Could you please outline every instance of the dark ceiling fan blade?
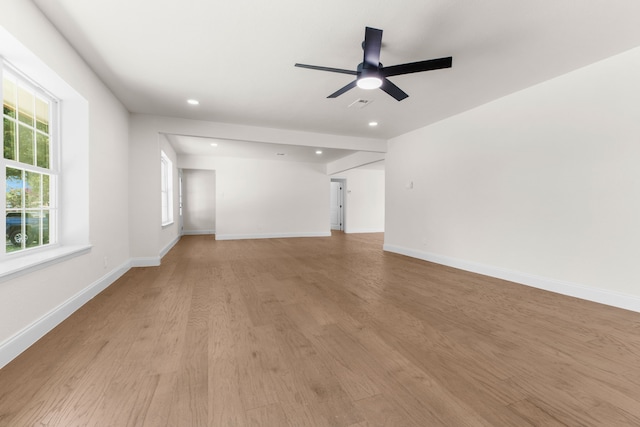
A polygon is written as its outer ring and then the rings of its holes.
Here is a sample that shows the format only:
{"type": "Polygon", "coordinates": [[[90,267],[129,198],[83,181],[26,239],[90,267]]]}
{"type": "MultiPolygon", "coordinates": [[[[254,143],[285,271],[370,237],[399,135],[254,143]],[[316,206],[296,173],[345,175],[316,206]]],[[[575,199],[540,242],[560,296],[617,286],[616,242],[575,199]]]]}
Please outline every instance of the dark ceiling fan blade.
{"type": "Polygon", "coordinates": [[[382,35],[383,31],[375,28],[366,27],[365,32],[365,38],[363,46],[364,54],[363,63],[365,68],[378,69],[380,62],[380,56],[382,35]]]}
{"type": "Polygon", "coordinates": [[[303,64],[296,63],[295,66],[298,67],[316,70],[332,72],[353,75],[357,75],[357,71],[348,70],[344,69],[332,68],[328,67],[318,66],[303,64]]]}
{"type": "Polygon", "coordinates": [[[409,96],[397,86],[387,79],[385,77],[382,84],[380,88],[381,89],[394,98],[398,101],[401,101],[409,96]]]}
{"type": "Polygon", "coordinates": [[[452,67],[452,57],[444,57],[446,58],[441,58],[402,64],[381,68],[381,74],[386,77],[394,76],[418,72],[427,71],[452,67]]]}
{"type": "Polygon", "coordinates": [[[357,86],[357,80],[354,80],[354,81],[343,87],[337,91],[328,96],[327,98],[335,98],[341,95],[349,90],[357,86]]]}

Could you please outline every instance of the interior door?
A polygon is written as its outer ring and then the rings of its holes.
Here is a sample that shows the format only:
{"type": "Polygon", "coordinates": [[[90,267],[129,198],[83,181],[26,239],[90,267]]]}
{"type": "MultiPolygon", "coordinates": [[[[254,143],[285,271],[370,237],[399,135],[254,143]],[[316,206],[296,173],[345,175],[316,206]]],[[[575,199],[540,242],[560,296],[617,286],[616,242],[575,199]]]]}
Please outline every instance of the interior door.
{"type": "Polygon", "coordinates": [[[182,169],[178,169],[179,184],[178,189],[178,193],[179,215],[179,235],[183,235],[184,224],[183,221],[183,173],[182,169]]]}
{"type": "Polygon", "coordinates": [[[344,183],[337,181],[331,181],[330,198],[330,225],[332,230],[344,230],[344,183]]]}

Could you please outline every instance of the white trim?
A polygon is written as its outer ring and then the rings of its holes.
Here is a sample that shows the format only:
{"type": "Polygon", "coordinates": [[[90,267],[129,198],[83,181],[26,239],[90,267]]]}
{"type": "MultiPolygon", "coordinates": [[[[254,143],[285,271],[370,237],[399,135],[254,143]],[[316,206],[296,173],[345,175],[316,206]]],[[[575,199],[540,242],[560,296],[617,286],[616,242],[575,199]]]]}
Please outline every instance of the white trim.
{"type": "Polygon", "coordinates": [[[180,240],[180,236],[177,236],[167,245],[160,252],[159,256],[155,257],[140,257],[131,259],[131,267],[156,267],[161,265],[161,260],[173,247],[180,240]]]}
{"type": "Polygon", "coordinates": [[[160,259],[162,259],[175,245],[179,241],[181,236],[176,236],[172,241],[161,250],[160,255],[160,259]]]}
{"type": "Polygon", "coordinates": [[[345,230],[345,233],[348,234],[367,233],[383,233],[384,231],[384,229],[348,229],[350,230],[345,230]]]}
{"type": "Polygon", "coordinates": [[[0,282],[12,279],[70,259],[90,252],[92,245],[83,245],[81,246],[63,246],[56,248],[39,248],[30,254],[19,254],[22,255],[14,258],[6,257],[0,265],[0,282]]]}
{"type": "Polygon", "coordinates": [[[636,312],[640,312],[640,298],[635,296],[587,286],[571,282],[515,271],[454,258],[392,245],[384,244],[383,249],[387,251],[472,272],[509,281],[520,284],[560,294],[578,298],[603,304],[636,312]]]}
{"type": "Polygon", "coordinates": [[[216,240],[230,240],[253,239],[287,238],[308,237],[330,237],[332,233],[328,232],[304,232],[300,233],[280,233],[258,234],[216,234],[216,240]]]}
{"type": "Polygon", "coordinates": [[[208,235],[215,234],[215,230],[183,230],[183,235],[208,235]]]}
{"type": "Polygon", "coordinates": [[[131,263],[127,262],[99,279],[66,301],[0,344],[0,369],[28,348],[81,307],[113,283],[128,271],[131,267],[131,263]]]}
{"type": "Polygon", "coordinates": [[[159,256],[157,257],[146,257],[132,258],[131,261],[131,267],[153,267],[160,266],[161,262],[161,257],[159,256]]]}

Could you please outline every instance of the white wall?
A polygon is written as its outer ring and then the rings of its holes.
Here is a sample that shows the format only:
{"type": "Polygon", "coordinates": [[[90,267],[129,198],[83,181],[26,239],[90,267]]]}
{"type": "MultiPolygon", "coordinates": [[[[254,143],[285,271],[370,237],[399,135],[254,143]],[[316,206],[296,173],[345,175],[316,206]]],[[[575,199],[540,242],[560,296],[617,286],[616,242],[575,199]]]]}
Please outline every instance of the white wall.
{"type": "Polygon", "coordinates": [[[215,217],[216,207],[215,203],[216,195],[216,182],[215,171],[210,170],[190,169],[184,169],[182,172],[183,180],[183,234],[215,234],[215,217]]]}
{"type": "Polygon", "coordinates": [[[372,169],[365,167],[354,169],[332,176],[332,178],[346,178],[345,211],[345,233],[361,233],[384,232],[385,220],[385,173],[384,169],[372,169]]]}
{"type": "MultiPolygon", "coordinates": [[[[129,268],[128,178],[128,113],[110,92],[30,1],[0,0],[0,24],[51,69],[89,102],[88,157],[77,158],[78,162],[88,162],[88,201],[86,194],[80,196],[89,206],[89,237],[92,248],[88,253],[0,283],[0,367],[45,333],[86,300],[129,268]]],[[[4,46],[0,45],[0,55],[4,46]]]]}
{"type": "Polygon", "coordinates": [[[638,272],[640,199],[640,47],[633,50],[498,100],[454,117],[390,140],[386,163],[387,184],[385,249],[564,293],[640,311],[640,276],[638,272]],[[406,188],[411,181],[414,189],[406,188]]]}
{"type": "Polygon", "coordinates": [[[329,226],[329,177],[325,174],[323,165],[317,164],[250,159],[197,156],[179,156],[178,166],[183,169],[216,170],[216,239],[232,239],[278,237],[329,236],[329,226]]]}

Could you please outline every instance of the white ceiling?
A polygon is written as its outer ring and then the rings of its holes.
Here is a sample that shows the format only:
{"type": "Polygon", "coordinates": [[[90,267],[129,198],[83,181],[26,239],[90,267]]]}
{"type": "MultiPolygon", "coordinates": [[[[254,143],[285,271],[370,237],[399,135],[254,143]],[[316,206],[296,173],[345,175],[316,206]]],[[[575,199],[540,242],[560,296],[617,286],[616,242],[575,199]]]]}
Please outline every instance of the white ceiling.
{"type": "Polygon", "coordinates": [[[354,136],[390,138],[437,121],[559,75],[640,45],[640,2],[636,0],[482,0],[328,0],[312,2],[296,0],[182,0],[120,0],[98,1],[72,0],[33,0],[131,112],[354,136]],[[356,88],[333,100],[325,97],[351,81],[353,76],[296,68],[295,62],[354,70],[362,58],[361,44],[366,26],[384,29],[381,62],[386,66],[453,55],[453,68],[394,77],[390,79],[411,96],[399,103],[380,90],[366,91],[356,88]],[[346,108],[359,97],[374,101],[363,109],[346,108]],[[198,98],[200,106],[187,105],[187,98],[198,98]],[[371,119],[380,123],[375,129],[366,125],[371,119]]]}

